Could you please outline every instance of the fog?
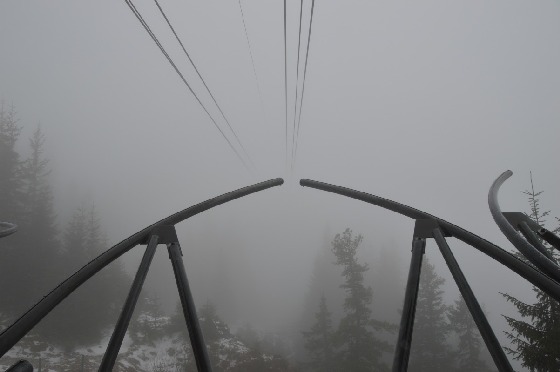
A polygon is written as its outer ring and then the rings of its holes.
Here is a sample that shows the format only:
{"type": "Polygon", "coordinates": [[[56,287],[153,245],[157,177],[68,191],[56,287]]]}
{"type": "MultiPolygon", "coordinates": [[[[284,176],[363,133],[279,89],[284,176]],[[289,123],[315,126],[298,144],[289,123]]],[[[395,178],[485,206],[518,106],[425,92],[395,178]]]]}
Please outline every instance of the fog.
{"type": "MultiPolygon", "coordinates": [[[[111,245],[167,215],[217,195],[270,178],[283,177],[286,184],[222,205],[177,225],[187,271],[197,305],[213,300],[221,316],[234,328],[249,322],[260,330],[297,335],[317,256],[347,227],[365,237],[359,255],[371,268],[366,277],[376,293],[392,303],[378,317],[398,323],[410,257],[414,221],[365,203],[299,186],[300,178],[315,179],[378,195],[421,209],[470,230],[510,251],[514,249],[495,225],[487,207],[487,192],[494,178],[509,168],[515,175],[501,188],[500,201],[503,211],[529,211],[522,191],[530,187],[530,170],[537,189],[542,190],[541,207],[560,217],[558,142],[560,138],[560,6],[557,2],[493,1],[395,3],[389,2],[317,0],[315,7],[297,156],[293,170],[286,166],[285,132],[283,2],[243,0],[245,16],[261,94],[257,88],[237,1],[168,1],[160,3],[259,171],[250,173],[240,162],[124,2],[4,1],[0,3],[0,99],[15,106],[23,129],[21,147],[39,123],[44,132],[59,220],[66,221],[79,203],[94,203],[111,245]],[[375,276],[388,260],[395,259],[396,281],[382,282],[375,276]]],[[[531,285],[485,255],[451,238],[451,247],[504,347],[510,343],[502,332],[508,328],[501,314],[516,316],[516,310],[497,292],[506,292],[531,301],[531,285]]],[[[226,125],[152,1],[137,1],[137,7],[222,128],[226,125]]],[[[291,154],[300,2],[288,1],[287,15],[288,105],[288,152],[291,154]]],[[[169,313],[178,299],[167,251],[160,245],[144,289],[156,293],[169,313]]],[[[459,293],[434,242],[429,239],[426,254],[446,280],[445,300],[451,303],[459,293]]],[[[144,251],[138,246],[121,259],[133,275],[144,251]]],[[[302,39],[307,36],[310,2],[304,3],[302,39]]]]}

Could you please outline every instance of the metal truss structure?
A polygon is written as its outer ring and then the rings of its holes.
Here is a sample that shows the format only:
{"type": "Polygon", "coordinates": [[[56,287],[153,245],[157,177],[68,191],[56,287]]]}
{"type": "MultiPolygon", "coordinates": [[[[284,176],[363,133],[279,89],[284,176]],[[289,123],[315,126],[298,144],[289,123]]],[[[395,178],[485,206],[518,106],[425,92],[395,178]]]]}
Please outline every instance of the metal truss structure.
{"type": "MultiPolygon", "coordinates": [[[[534,223],[527,215],[519,212],[501,212],[498,200],[498,190],[513,173],[507,170],[495,180],[490,189],[488,197],[489,208],[496,223],[507,238],[530,263],[527,263],[511,253],[458,226],[420,210],[370,194],[343,187],[306,179],[299,181],[302,186],[339,194],[387,209],[415,220],[412,244],[412,254],[406,287],[402,316],[392,367],[393,372],[407,372],[423,256],[427,239],[434,239],[450,270],[498,370],[502,372],[513,370],[448,244],[446,238],[452,237],[460,240],[477,249],[516,273],[557,301],[560,301],[560,268],[543,245],[539,237],[560,251],[560,237],[534,223]]],[[[214,207],[238,198],[283,184],[283,179],[273,179],[221,195],[185,209],[147,227],[114,246],[87,264],[60,284],[0,334],[0,358],[8,351],[52,310],[71,293],[102,269],[137,245],[147,245],[145,252],[99,368],[103,372],[112,370],[157,246],[162,243],[167,246],[198,371],[208,372],[212,370],[203,336],[199,324],[182,257],[182,253],[175,229],[176,224],[214,207]]],[[[0,239],[16,232],[18,226],[0,222],[0,239]]],[[[13,372],[33,371],[31,364],[26,361],[20,361],[7,370],[13,372]]]]}

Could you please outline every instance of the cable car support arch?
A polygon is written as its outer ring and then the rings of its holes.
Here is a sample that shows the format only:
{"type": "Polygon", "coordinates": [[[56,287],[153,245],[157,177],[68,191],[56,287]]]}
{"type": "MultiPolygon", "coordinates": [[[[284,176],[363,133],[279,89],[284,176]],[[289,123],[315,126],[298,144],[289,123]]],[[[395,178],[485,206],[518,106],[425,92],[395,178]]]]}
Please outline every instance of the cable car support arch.
{"type": "MultiPolygon", "coordinates": [[[[403,309],[393,362],[392,372],[407,372],[422,262],[427,239],[434,238],[445,260],[487,347],[499,371],[513,371],[511,366],[447,242],[446,237],[454,237],[479,250],[518,274],[560,303],[560,268],[538,238],[539,236],[560,251],[560,238],[551,232],[539,226],[523,213],[515,212],[501,212],[498,202],[498,192],[501,185],[513,174],[508,170],[495,180],[490,189],[488,199],[490,210],[496,223],[507,238],[529,260],[529,264],[502,248],[458,226],[430,214],[394,201],[344,187],[307,179],[299,181],[302,186],[342,195],[384,208],[416,220],[412,243],[412,255],[405,293],[403,309]]],[[[102,269],[137,245],[147,245],[145,252],[100,365],[99,372],[112,370],[157,246],[163,244],[167,245],[198,371],[212,371],[183,262],[181,249],[175,229],[176,224],[205,211],[233,200],[283,184],[283,180],[278,178],[251,185],[207,200],[169,216],[145,228],[107,250],[57,286],[11,325],[0,333],[0,358],[8,351],[64,299],[102,269]]],[[[17,225],[1,222],[0,227],[0,238],[13,234],[17,229],[17,225]]],[[[7,370],[13,372],[33,371],[31,364],[21,360],[7,370]]]]}

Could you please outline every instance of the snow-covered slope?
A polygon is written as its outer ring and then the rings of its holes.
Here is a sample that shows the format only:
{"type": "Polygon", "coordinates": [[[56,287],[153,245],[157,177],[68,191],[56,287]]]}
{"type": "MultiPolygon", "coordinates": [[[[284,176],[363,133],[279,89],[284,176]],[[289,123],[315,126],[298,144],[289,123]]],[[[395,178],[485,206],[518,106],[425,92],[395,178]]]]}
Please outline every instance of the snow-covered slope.
{"type": "MultiPolygon", "coordinates": [[[[134,325],[129,328],[122,345],[114,370],[121,372],[197,371],[187,335],[183,332],[172,332],[170,317],[157,317],[144,314],[138,317],[134,325]]],[[[110,338],[111,330],[105,336],[98,344],[77,348],[71,351],[67,351],[44,342],[39,336],[32,334],[25,337],[0,360],[0,372],[5,370],[20,359],[24,359],[32,363],[36,371],[47,372],[97,371],[110,338]]],[[[210,357],[217,371],[239,371],[252,370],[257,366],[279,365],[277,357],[265,354],[249,347],[231,333],[228,327],[218,319],[201,319],[201,323],[205,329],[210,325],[212,329],[206,340],[210,357]]],[[[288,370],[283,368],[266,368],[270,370],[279,371],[288,370]]]]}

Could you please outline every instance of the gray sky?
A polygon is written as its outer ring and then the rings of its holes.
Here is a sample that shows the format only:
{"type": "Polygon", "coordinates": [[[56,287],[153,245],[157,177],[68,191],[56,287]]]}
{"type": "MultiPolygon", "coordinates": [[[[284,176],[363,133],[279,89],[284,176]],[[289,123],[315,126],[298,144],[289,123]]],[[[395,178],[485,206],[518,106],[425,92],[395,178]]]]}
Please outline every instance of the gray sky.
{"type": "MultiPolygon", "coordinates": [[[[94,199],[112,244],[167,214],[221,193],[268,178],[285,177],[286,185],[220,208],[180,226],[187,267],[196,266],[188,257],[211,257],[197,253],[197,247],[214,252],[202,238],[214,236],[214,242],[232,242],[247,261],[247,282],[255,282],[254,292],[265,294],[258,322],[275,323],[269,310],[294,297],[282,314],[294,316],[307,285],[311,265],[327,228],[335,234],[348,226],[365,235],[369,246],[394,244],[403,260],[403,270],[408,265],[412,223],[405,219],[360,203],[298,187],[299,178],[310,178],[346,186],[390,198],[445,218],[510,249],[492,220],[486,202],[489,185],[503,170],[512,169],[515,175],[503,186],[500,200],[503,211],[527,209],[521,190],[527,189],[531,170],[538,188],[546,190],[540,203],[560,217],[558,146],[560,138],[560,4],[555,1],[425,1],[413,3],[318,0],[316,4],[297,162],[293,175],[285,170],[284,62],[282,1],[242,1],[264,105],[260,104],[237,1],[168,1],[160,2],[259,170],[258,176],[247,172],[123,2],[29,1],[0,1],[0,98],[15,105],[24,128],[24,139],[39,122],[47,136],[47,154],[53,164],[57,202],[68,207],[94,199]]],[[[504,327],[499,314],[509,307],[495,293],[508,289],[522,296],[531,287],[484,256],[452,242],[475,291],[482,296],[492,323],[504,327]]],[[[220,118],[151,1],[137,1],[139,9],[214,116],[220,118]]],[[[293,112],[299,2],[290,0],[288,4],[288,56],[290,132],[293,112]]],[[[167,265],[164,253],[154,273],[163,272],[167,265]]],[[[427,255],[441,262],[433,245],[427,255]]],[[[59,213],[63,219],[71,210],[62,209],[59,213]]]]}

